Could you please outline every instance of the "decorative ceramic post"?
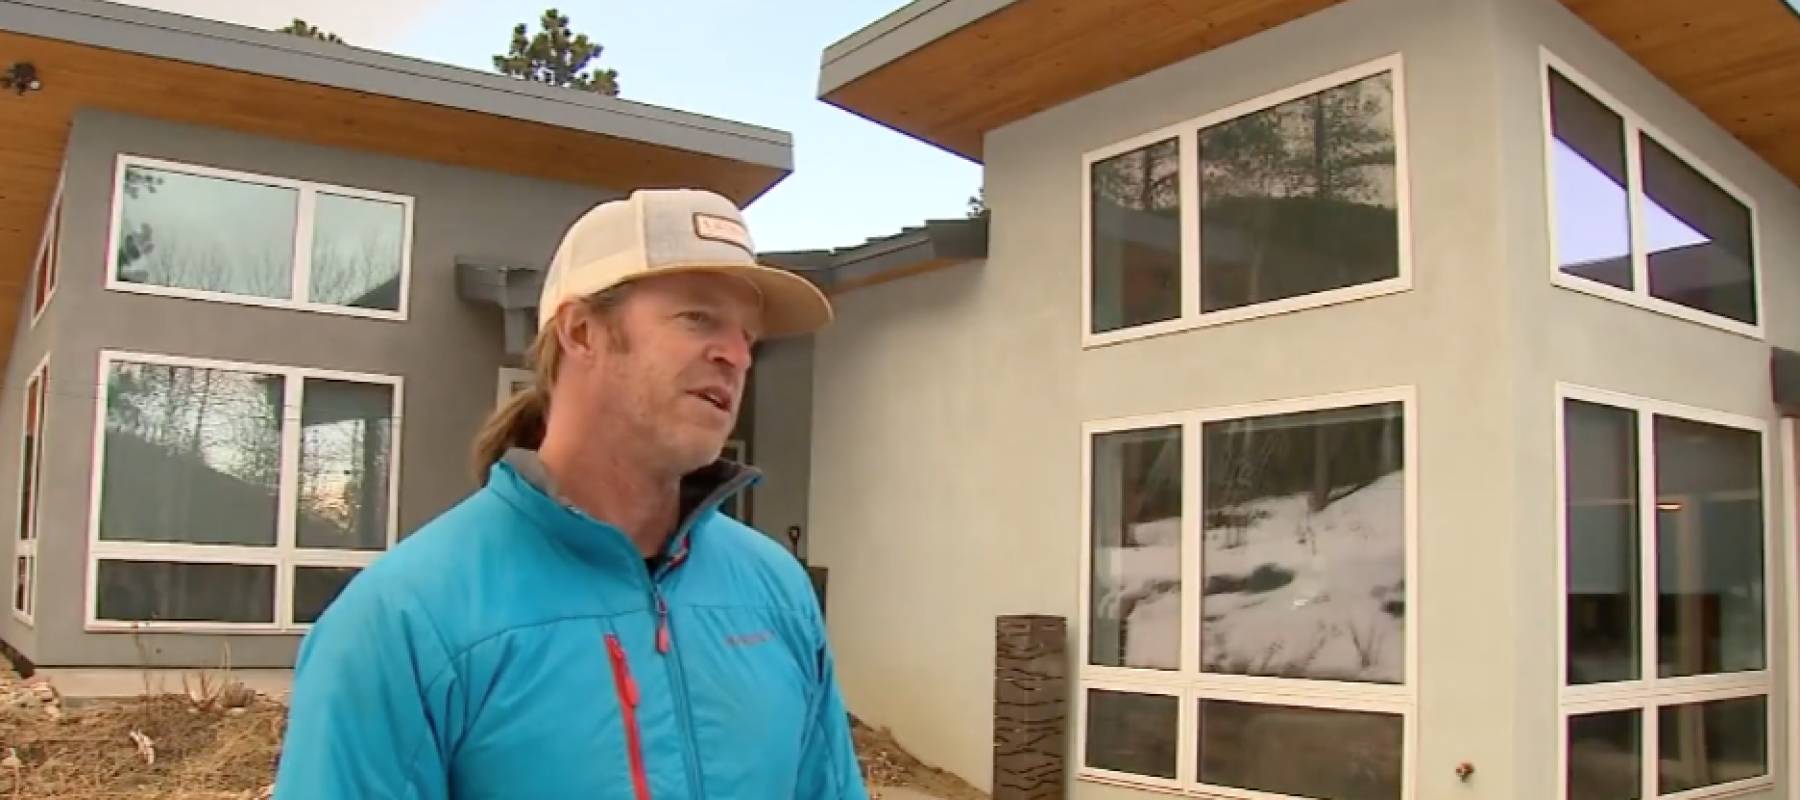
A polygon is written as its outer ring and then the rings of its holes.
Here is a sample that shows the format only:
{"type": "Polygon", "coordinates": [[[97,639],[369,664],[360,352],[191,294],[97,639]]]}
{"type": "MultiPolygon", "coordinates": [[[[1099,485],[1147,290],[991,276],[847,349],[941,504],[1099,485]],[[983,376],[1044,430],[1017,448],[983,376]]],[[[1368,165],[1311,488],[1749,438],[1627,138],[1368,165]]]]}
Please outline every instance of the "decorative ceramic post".
{"type": "Polygon", "coordinates": [[[1068,697],[1065,639],[1067,622],[1060,617],[1038,615],[998,616],[996,626],[993,800],[1037,800],[1063,796],[1068,697]]]}

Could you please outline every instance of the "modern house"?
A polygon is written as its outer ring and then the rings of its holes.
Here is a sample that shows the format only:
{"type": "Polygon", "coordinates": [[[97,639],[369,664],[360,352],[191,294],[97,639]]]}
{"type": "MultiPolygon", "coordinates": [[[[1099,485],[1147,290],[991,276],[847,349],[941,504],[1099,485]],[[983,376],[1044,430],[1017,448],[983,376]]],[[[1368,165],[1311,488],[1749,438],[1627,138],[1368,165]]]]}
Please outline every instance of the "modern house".
{"type": "Polygon", "coordinates": [[[825,101],[983,164],[989,219],[985,255],[839,295],[839,321],[813,341],[808,555],[831,569],[830,628],[850,706],[924,759],[1011,796],[1474,799],[1799,798],[1796,577],[1800,313],[1800,12],[1783,0],[1244,0],[1240,2],[918,0],[825,51],[820,86],[825,101]],[[1066,619],[1067,736],[1040,735],[1042,773],[995,775],[997,679],[996,648],[996,618],[1026,614],[1066,619]]]}
{"type": "MultiPolygon", "coordinates": [[[[0,613],[0,640],[10,656],[78,693],[141,689],[140,672],[230,664],[249,680],[290,667],[301,634],[348,579],[402,536],[472,490],[467,445],[530,341],[538,275],[566,226],[594,204],[641,187],[699,186],[747,204],[790,172],[793,146],[787,133],[301,38],[90,0],[0,0],[0,331],[6,331],[0,408],[0,486],[6,486],[10,613],[0,613]]],[[[767,527],[780,532],[794,503],[771,492],[767,527]]],[[[755,429],[747,412],[736,447],[755,449],[755,429]]],[[[766,355],[777,373],[785,356],[779,344],[766,355]]]]}

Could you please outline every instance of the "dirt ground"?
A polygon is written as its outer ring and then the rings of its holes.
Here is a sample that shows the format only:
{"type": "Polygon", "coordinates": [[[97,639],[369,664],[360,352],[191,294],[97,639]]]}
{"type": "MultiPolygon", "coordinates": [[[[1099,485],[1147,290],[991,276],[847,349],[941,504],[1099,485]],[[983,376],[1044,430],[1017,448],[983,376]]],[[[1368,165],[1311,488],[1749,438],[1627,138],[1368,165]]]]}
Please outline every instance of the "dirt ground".
{"type": "MultiPolygon", "coordinates": [[[[0,660],[0,800],[268,800],[286,715],[283,704],[244,690],[223,672],[196,672],[186,684],[187,694],[168,694],[113,701],[66,702],[44,681],[22,681],[0,660]]],[[[986,796],[953,776],[928,767],[900,749],[891,737],[858,723],[853,727],[857,750],[875,798],[884,786],[904,786],[950,800],[975,800],[986,796]]]]}

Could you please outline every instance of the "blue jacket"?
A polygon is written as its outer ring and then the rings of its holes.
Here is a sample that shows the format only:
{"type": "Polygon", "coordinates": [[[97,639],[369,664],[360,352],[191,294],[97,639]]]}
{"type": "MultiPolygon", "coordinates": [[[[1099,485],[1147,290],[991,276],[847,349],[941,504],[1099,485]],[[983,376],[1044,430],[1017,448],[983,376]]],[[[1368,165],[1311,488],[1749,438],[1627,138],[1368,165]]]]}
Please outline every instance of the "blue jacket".
{"type": "Polygon", "coordinates": [[[717,512],[720,502],[757,480],[754,471],[722,463],[689,479],[683,495],[688,512],[654,575],[624,534],[552,499],[528,478],[536,456],[517,452],[493,468],[486,487],[397,545],[350,583],[302,643],[275,795],[280,800],[543,798],[866,798],[816,598],[804,570],[779,544],[717,512]]]}

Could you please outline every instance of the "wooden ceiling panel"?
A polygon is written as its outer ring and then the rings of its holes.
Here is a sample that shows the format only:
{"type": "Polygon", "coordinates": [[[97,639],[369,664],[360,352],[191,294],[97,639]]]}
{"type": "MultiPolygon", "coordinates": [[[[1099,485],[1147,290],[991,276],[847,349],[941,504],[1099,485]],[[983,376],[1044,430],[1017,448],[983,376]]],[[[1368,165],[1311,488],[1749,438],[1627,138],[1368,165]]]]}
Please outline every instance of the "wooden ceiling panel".
{"type": "Polygon", "coordinates": [[[983,136],[989,130],[1203,52],[1242,39],[1331,6],[1342,0],[1224,0],[1206,3],[1133,0],[1021,0],[825,95],[826,101],[977,161],[981,160],[983,136]]]}

